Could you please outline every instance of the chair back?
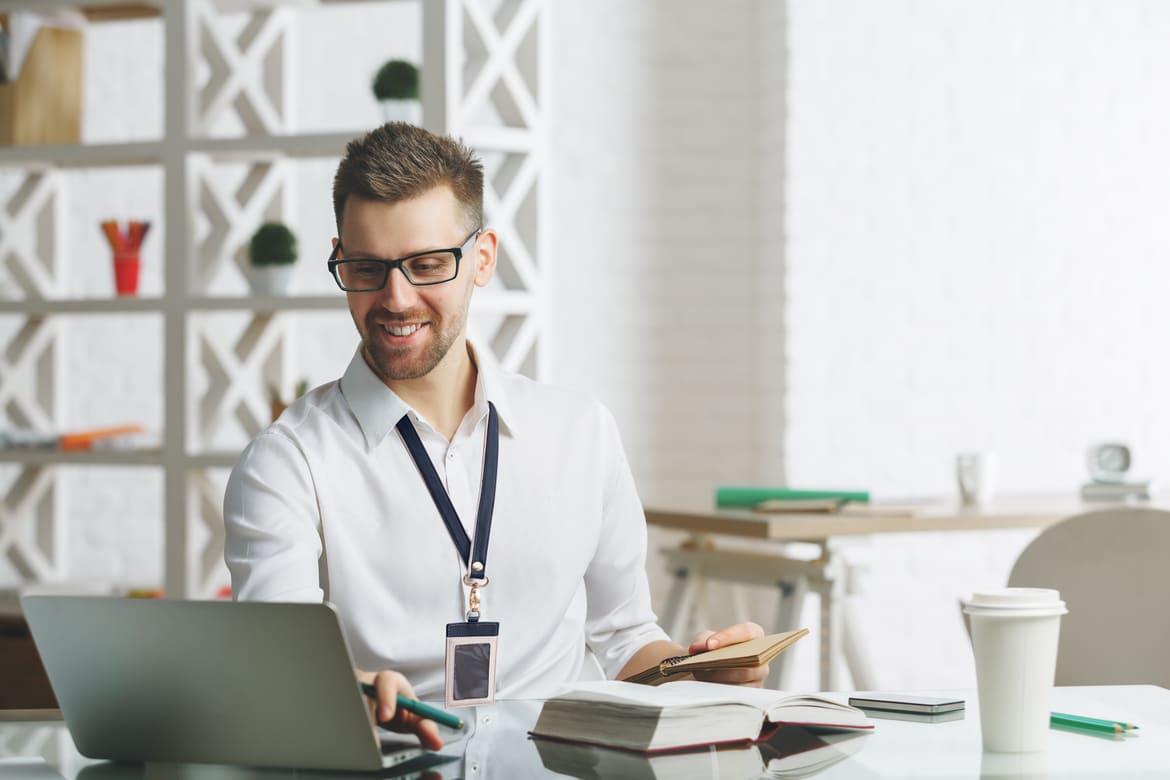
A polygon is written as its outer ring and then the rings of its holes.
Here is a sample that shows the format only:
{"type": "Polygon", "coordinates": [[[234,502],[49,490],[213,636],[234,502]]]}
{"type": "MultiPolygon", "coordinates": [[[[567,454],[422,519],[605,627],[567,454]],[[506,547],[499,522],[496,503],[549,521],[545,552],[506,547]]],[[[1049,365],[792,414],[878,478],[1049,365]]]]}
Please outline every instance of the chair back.
{"type": "Polygon", "coordinates": [[[1057,588],[1069,608],[1061,623],[1056,685],[1081,685],[1154,684],[1170,688],[1170,512],[1146,508],[1114,507],[1071,517],[1042,531],[1019,556],[1009,577],[1009,586],[1057,588]]]}

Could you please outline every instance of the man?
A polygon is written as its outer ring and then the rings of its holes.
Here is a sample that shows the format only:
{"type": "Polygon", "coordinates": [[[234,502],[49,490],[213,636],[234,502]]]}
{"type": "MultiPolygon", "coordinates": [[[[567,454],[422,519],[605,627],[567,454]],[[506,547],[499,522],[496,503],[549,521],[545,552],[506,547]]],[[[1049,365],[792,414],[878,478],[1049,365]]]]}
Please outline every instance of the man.
{"type": "MultiPolygon", "coordinates": [[[[362,342],[343,376],[300,399],[247,447],[230,478],[225,496],[226,558],[236,599],[332,602],[337,608],[359,668],[359,676],[377,688],[377,719],[418,735],[427,748],[441,745],[435,725],[395,706],[396,694],[434,698],[453,685],[444,665],[446,636],[499,624],[494,673],[502,697],[542,697],[579,677],[588,646],[609,677],[624,677],[671,657],[763,635],[755,623],[700,634],[688,649],[671,643],[655,622],[645,574],[645,520],[613,419],[600,403],[496,369],[466,341],[468,311],[473,290],[493,278],[498,235],[483,225],[483,167],[465,146],[408,124],[392,123],[350,143],[334,180],[334,204],[338,233],[329,267],[346,298],[362,342]]],[[[707,679],[759,685],[767,668],[716,674],[707,679]]]]}

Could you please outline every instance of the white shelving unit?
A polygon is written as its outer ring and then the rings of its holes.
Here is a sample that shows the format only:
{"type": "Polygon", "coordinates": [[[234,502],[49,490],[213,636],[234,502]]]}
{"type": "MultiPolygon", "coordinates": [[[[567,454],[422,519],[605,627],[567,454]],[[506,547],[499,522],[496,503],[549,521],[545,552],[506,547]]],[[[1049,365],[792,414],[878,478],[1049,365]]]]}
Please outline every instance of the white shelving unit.
{"type": "MultiPolygon", "coordinates": [[[[46,373],[37,351],[50,350],[72,315],[154,314],[163,322],[164,434],[157,450],[75,452],[29,449],[0,450],[0,463],[20,469],[18,480],[43,487],[59,467],[126,466],[162,468],[165,522],[164,587],[168,595],[200,598],[224,583],[219,489],[208,471],[231,467],[239,453],[215,445],[216,426],[229,416],[253,434],[267,422],[266,385],[292,391],[294,354],[286,321],[297,312],[334,312],[348,320],[343,294],[261,298],[249,295],[241,283],[238,295],[208,294],[210,278],[230,264],[260,220],[284,217],[292,182],[286,168],[297,160],[339,158],[347,142],[367,128],[338,133],[297,133],[291,118],[291,85],[298,12],[319,4],[311,0],[163,0],[134,4],[109,0],[0,0],[0,11],[80,8],[95,15],[132,5],[160,16],[165,54],[164,133],[162,139],[142,142],[0,148],[0,168],[25,176],[30,191],[53,190],[56,170],[153,166],[164,171],[164,278],[160,296],[136,298],[63,298],[50,286],[28,288],[24,299],[0,301],[0,316],[23,318],[23,326],[0,364],[0,398],[16,404],[26,421],[52,431],[62,387],[46,373]],[[214,170],[221,165],[245,166],[248,200],[218,195],[214,170]],[[216,344],[207,324],[228,314],[247,320],[230,349],[216,344]],[[225,138],[214,132],[224,112],[234,112],[245,133],[225,138]],[[243,32],[225,33],[220,22],[227,13],[247,16],[243,32]],[[196,216],[212,225],[211,237],[197,237],[196,216]],[[202,368],[205,387],[196,392],[193,380],[202,368]],[[205,205],[219,197],[211,213],[205,205]]],[[[488,182],[485,201],[489,223],[501,232],[500,284],[477,296],[472,315],[473,336],[507,369],[540,374],[544,239],[544,93],[548,90],[546,0],[484,4],[477,0],[421,0],[422,6],[424,118],[428,129],[459,135],[483,156],[488,182]]],[[[20,563],[31,581],[69,579],[68,561],[42,525],[58,522],[51,503],[0,505],[0,554],[20,563]]],[[[43,216],[0,208],[0,251],[5,247],[5,227],[43,216]]],[[[60,241],[52,241],[55,257],[45,258],[52,268],[63,262],[60,241]]]]}

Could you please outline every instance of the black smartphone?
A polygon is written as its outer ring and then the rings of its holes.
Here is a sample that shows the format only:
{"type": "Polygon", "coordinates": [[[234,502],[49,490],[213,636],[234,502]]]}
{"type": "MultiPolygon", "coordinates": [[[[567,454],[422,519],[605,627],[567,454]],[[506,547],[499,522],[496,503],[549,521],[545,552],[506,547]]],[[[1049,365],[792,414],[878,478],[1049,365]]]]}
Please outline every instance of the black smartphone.
{"type": "Polygon", "coordinates": [[[860,709],[922,714],[936,714],[956,711],[965,709],[965,700],[905,694],[883,694],[850,697],[847,703],[860,709]]]}

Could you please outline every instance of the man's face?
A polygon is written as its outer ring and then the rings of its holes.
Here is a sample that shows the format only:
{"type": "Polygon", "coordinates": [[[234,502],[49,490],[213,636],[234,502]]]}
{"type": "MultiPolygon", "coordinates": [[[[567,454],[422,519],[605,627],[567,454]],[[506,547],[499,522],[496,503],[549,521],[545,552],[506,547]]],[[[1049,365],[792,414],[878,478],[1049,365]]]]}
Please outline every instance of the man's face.
{"type": "MultiPolygon", "coordinates": [[[[468,310],[473,287],[485,285],[491,277],[495,261],[495,235],[488,230],[474,242],[460,261],[456,279],[431,286],[411,286],[400,269],[393,269],[382,291],[347,293],[350,311],[360,335],[365,359],[384,382],[421,378],[446,361],[457,359],[451,348],[464,345],[468,310]]],[[[440,186],[413,200],[391,203],[349,197],[345,205],[342,224],[342,258],[373,258],[391,260],[420,252],[461,246],[472,230],[449,187],[440,186]]]]}

